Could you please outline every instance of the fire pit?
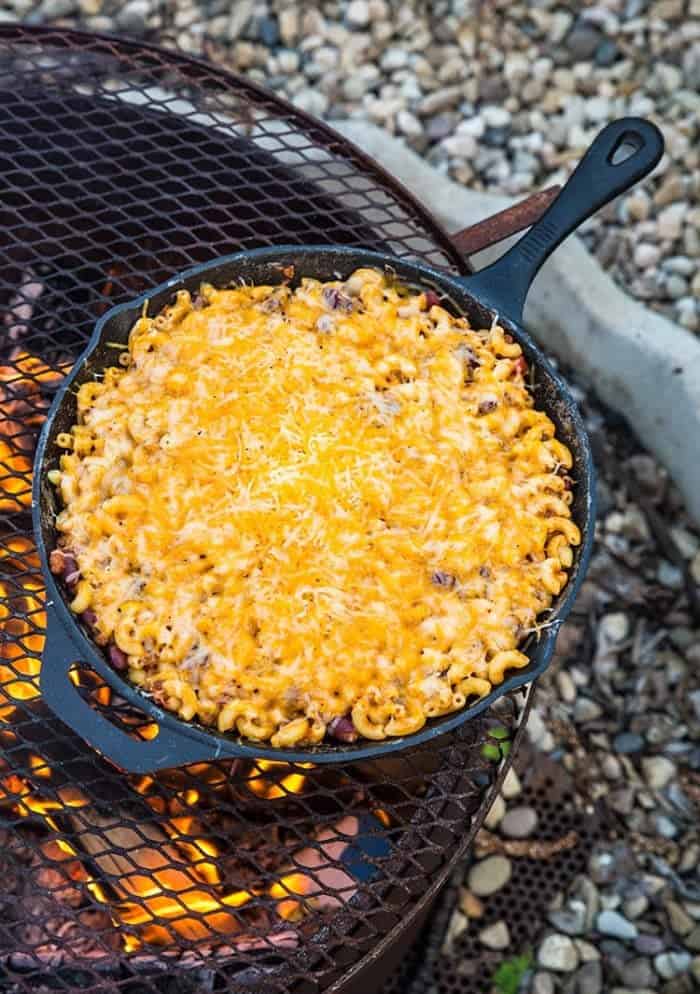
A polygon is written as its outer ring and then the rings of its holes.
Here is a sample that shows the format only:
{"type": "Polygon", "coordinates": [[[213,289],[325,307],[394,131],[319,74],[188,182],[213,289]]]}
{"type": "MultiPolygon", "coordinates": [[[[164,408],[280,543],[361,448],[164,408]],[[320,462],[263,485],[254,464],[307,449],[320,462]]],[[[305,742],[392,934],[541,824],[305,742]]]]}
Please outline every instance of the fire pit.
{"type": "MultiPolygon", "coordinates": [[[[162,50],[60,30],[3,26],[0,31],[2,166],[0,272],[0,513],[0,841],[3,910],[0,926],[0,988],[33,991],[48,982],[113,990],[131,983],[174,989],[294,991],[363,990],[380,982],[392,962],[385,953],[416,931],[425,910],[484,818],[518,721],[512,698],[447,741],[400,757],[336,770],[258,761],[208,764],[146,777],[125,776],[78,740],[42,705],[37,679],[44,638],[44,596],[29,522],[32,448],[50,398],[82,347],[98,314],[188,265],[238,249],[280,242],[331,242],[374,246],[462,271],[467,267],[430,217],[398,185],[337,135],[259,89],[208,66],[162,50]]],[[[107,707],[133,736],[152,737],[158,730],[119,700],[77,659],[73,679],[94,707],[107,707]]]]}

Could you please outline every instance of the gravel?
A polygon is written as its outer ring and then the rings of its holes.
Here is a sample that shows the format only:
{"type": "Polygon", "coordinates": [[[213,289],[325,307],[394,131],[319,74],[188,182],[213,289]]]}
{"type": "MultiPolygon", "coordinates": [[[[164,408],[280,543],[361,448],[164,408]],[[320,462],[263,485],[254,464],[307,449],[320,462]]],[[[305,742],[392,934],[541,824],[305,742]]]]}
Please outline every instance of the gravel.
{"type": "Polygon", "coordinates": [[[636,926],[622,915],[615,911],[609,910],[604,910],[597,916],[596,923],[597,930],[602,934],[623,940],[631,940],[636,938],[638,933],[636,926]]]}
{"type": "MultiPolygon", "coordinates": [[[[700,14],[690,5],[659,0],[609,0],[604,4],[497,2],[481,5],[477,17],[467,0],[324,0],[315,5],[292,4],[282,0],[239,1],[228,14],[212,8],[205,32],[199,28],[209,9],[202,0],[177,0],[166,6],[151,0],[131,0],[120,7],[109,0],[45,0],[30,16],[33,21],[83,16],[85,26],[139,36],[175,23],[178,45],[198,55],[205,51],[232,69],[247,72],[259,82],[273,81],[274,88],[307,110],[330,119],[353,117],[373,120],[404,139],[448,175],[475,188],[516,196],[564,179],[598,129],[617,116],[648,115],[663,129],[668,151],[645,189],[629,192],[586,223],[582,237],[619,282],[631,292],[693,331],[700,331],[700,304],[697,300],[700,263],[700,14]],[[476,150],[469,141],[453,142],[461,123],[479,119],[483,127],[476,150]],[[659,264],[681,259],[681,267],[668,270],[669,280],[660,279],[659,264]],[[280,59],[281,49],[299,51],[298,63],[280,59]]],[[[7,7],[25,11],[25,0],[9,0],[7,7]]]]}
{"type": "Polygon", "coordinates": [[[499,921],[485,928],[479,932],[478,937],[482,945],[489,949],[496,950],[503,950],[509,947],[510,943],[510,936],[508,928],[505,922],[499,921]]]}
{"type": "Polygon", "coordinates": [[[471,868],[468,878],[468,885],[471,892],[479,897],[487,897],[499,891],[509,880],[511,876],[511,865],[509,860],[502,856],[491,856],[477,863],[471,868]]]}
{"type": "Polygon", "coordinates": [[[500,830],[506,836],[513,838],[526,838],[533,834],[538,822],[537,813],[533,808],[524,806],[511,808],[506,814],[500,824],[500,830]]]}
{"type": "Polygon", "coordinates": [[[579,953],[574,943],[570,937],[559,933],[554,933],[547,936],[541,944],[537,952],[537,963],[548,970],[570,973],[577,969],[579,962],[579,953]]]}
{"type": "Polygon", "coordinates": [[[692,958],[689,952],[668,952],[656,956],[654,960],[654,967],[659,976],[665,979],[670,979],[687,973],[690,969],[692,958]]]}

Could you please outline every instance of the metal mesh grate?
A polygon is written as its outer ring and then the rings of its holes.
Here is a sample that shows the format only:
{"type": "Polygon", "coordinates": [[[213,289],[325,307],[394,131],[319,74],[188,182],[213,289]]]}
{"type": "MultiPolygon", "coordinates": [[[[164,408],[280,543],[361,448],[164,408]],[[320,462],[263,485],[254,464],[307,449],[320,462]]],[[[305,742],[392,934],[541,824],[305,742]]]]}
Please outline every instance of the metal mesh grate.
{"type": "Polygon", "coordinates": [[[500,891],[485,900],[483,917],[470,919],[465,929],[452,941],[448,938],[453,914],[458,914],[466,873],[463,865],[457,869],[444,889],[425,929],[405,958],[404,966],[383,986],[381,994],[491,994],[494,988],[493,976],[506,957],[533,950],[547,924],[547,910],[557,895],[565,893],[576,876],[585,872],[591,852],[606,833],[600,811],[578,795],[572,779],[559,763],[527,749],[520,749],[514,763],[520,771],[524,789],[517,802],[535,809],[539,816],[536,844],[571,838],[576,843],[544,859],[527,856],[511,859],[512,873],[510,880],[500,891]],[[478,937],[481,930],[499,921],[506,923],[510,939],[508,954],[490,951],[481,944],[478,937]]]}
{"type": "MultiPolygon", "coordinates": [[[[513,700],[429,750],[342,770],[235,763],[200,766],[152,777],[126,778],[85,748],[42,706],[36,680],[43,641],[43,591],[28,519],[33,442],[50,397],[103,310],[193,263],[241,248],[284,242],[336,242],[377,247],[455,269],[463,268],[444,235],[403,190],[339,137],[256,87],[180,56],[132,43],[88,38],[64,29],[0,28],[0,167],[4,180],[0,195],[0,336],[0,742],[0,904],[0,986],[13,992],[51,985],[52,989],[171,990],[176,976],[179,990],[314,992],[336,984],[397,935],[435,892],[482,819],[499,766],[482,750],[496,724],[512,735],[517,719],[513,700]]],[[[108,702],[137,735],[153,730],[80,670],[85,693],[104,707],[108,702]]]]}

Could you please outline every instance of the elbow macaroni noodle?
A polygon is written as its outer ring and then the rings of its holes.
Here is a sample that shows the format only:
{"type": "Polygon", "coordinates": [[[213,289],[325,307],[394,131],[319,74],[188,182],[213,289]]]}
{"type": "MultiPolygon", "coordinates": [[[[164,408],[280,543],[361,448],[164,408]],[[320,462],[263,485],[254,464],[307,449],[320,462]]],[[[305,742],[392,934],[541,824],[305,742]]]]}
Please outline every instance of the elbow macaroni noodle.
{"type": "Polygon", "coordinates": [[[475,330],[421,293],[409,292],[375,270],[361,269],[343,284],[303,279],[299,287],[247,286],[220,290],[204,284],[195,302],[185,290],[156,318],[140,317],[130,333],[128,352],[98,380],[79,387],[77,425],[57,438],[65,452],[51,478],[64,502],[57,521],[61,546],[75,556],[81,574],[70,605],[77,614],[92,612],[94,639],[126,653],[131,681],[186,720],[194,719],[281,747],[320,742],[333,718],[351,715],[356,731],[369,740],[411,734],[430,718],[463,708],[529,661],[517,645],[564,586],[580,536],[570,514],[570,455],[547,416],[533,407],[520,348],[499,326],[475,330]]]}

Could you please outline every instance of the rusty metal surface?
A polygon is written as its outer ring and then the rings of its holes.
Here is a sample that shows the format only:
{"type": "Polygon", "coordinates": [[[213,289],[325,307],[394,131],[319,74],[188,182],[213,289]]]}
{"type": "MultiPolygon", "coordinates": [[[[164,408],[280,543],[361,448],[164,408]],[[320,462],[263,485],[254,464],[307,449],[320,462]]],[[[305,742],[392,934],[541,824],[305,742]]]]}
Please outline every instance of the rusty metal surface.
{"type": "MultiPolygon", "coordinates": [[[[182,268],[226,252],[279,242],[335,242],[376,247],[457,271],[466,270],[447,238],[405,191],[334,133],[258,88],[194,60],[135,43],[89,38],[64,29],[47,31],[3,26],[0,30],[0,162],[4,181],[0,197],[0,723],[0,988],[17,994],[50,984],[76,990],[340,991],[367,972],[435,894],[484,818],[498,778],[493,729],[513,739],[520,710],[512,697],[450,739],[381,764],[361,763],[339,770],[245,762],[209,764],[149,777],[124,776],[78,741],[42,704],[36,680],[44,637],[44,595],[29,522],[32,451],[47,405],[101,313],[182,268]]],[[[132,735],[152,736],[153,726],[80,667],[75,672],[83,693],[97,707],[106,707],[132,735]]]]}
{"type": "Polygon", "coordinates": [[[452,243],[463,256],[468,257],[496,244],[534,224],[544,213],[559,193],[561,186],[555,185],[532,195],[520,202],[468,227],[451,234],[450,238],[452,243]]]}

